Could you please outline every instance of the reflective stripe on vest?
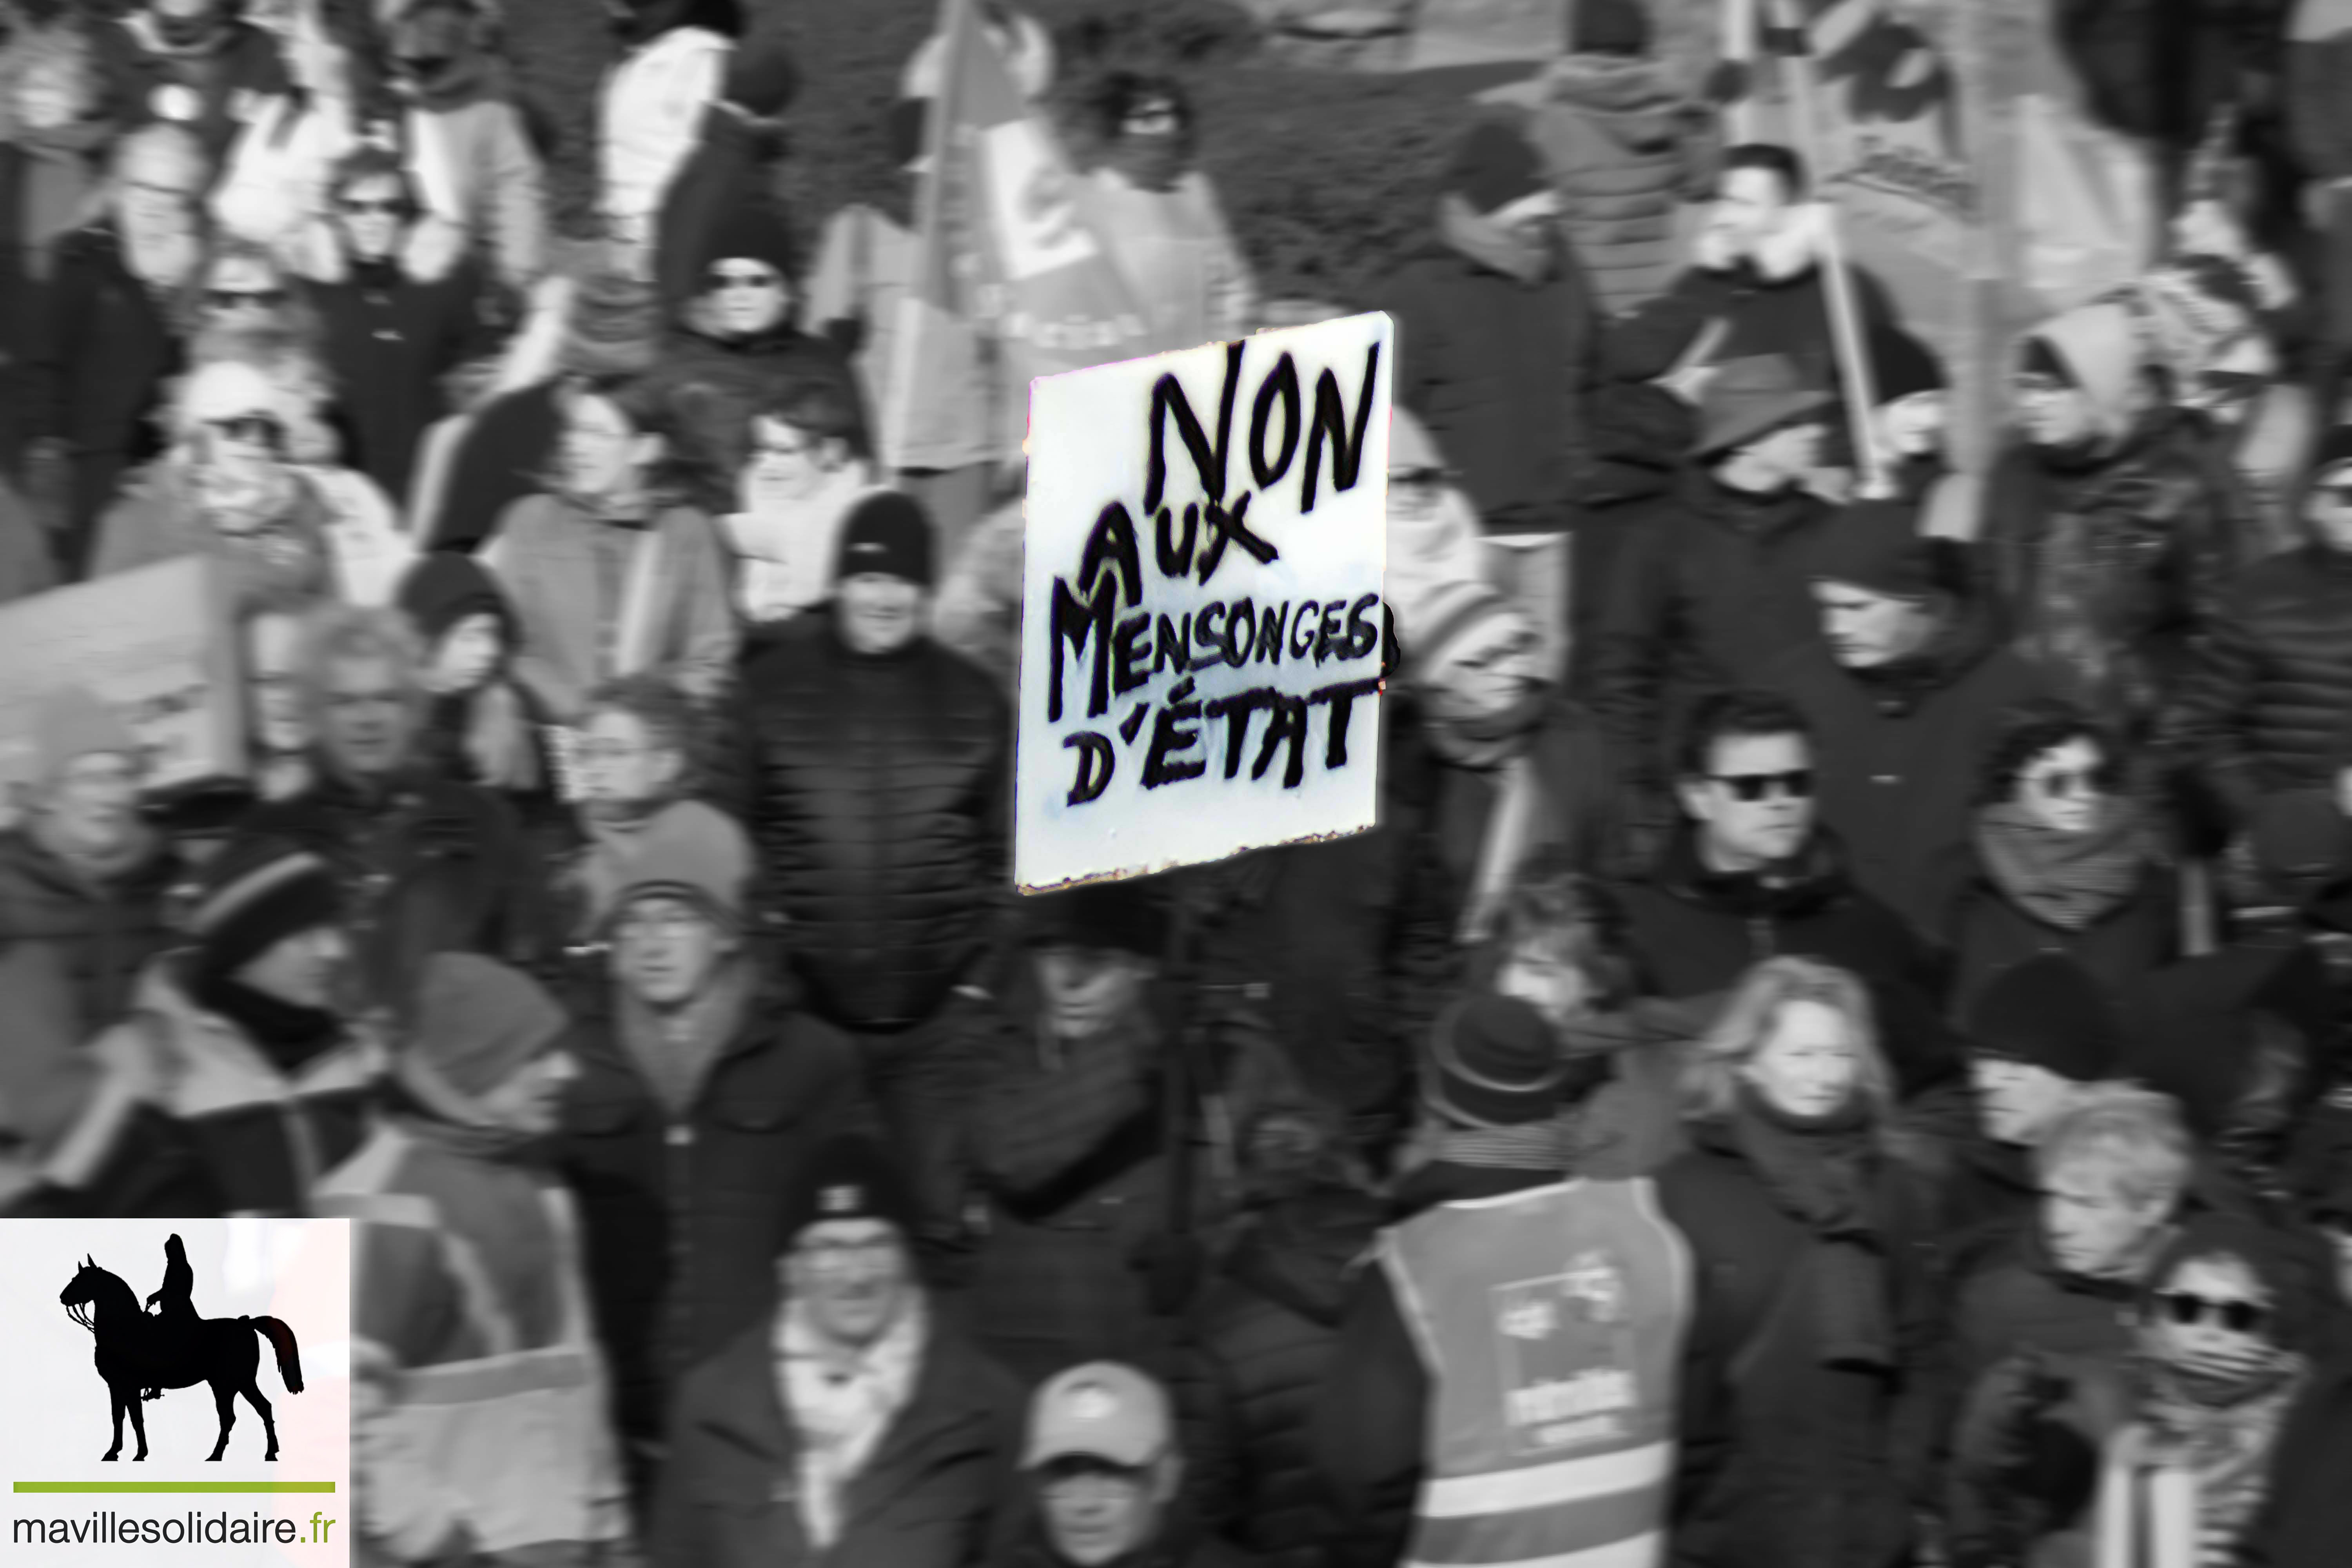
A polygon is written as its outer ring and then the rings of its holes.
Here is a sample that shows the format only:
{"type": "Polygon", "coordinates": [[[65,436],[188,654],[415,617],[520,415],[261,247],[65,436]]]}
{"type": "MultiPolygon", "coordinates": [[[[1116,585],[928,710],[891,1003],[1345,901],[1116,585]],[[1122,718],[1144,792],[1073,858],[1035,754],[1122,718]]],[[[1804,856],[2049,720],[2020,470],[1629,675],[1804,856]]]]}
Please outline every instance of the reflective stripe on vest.
{"type": "Polygon", "coordinates": [[[1676,1459],[1673,1434],[1677,1367],[1691,1300],[1687,1248],[1659,1213],[1647,1179],[1621,1183],[1571,1182],[1434,1207],[1383,1233],[1379,1255],[1432,1377],[1423,1478],[1407,1563],[1420,1568],[1650,1568],[1664,1559],[1664,1526],[1676,1459]]]}

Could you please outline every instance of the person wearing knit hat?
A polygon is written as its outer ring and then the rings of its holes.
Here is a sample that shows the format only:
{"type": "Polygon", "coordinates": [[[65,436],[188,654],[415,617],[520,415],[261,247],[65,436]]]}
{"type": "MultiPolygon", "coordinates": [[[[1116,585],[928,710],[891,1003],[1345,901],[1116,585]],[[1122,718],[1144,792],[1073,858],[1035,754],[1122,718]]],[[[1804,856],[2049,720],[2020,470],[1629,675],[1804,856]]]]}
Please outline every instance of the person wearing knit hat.
{"type": "Polygon", "coordinates": [[[1945,449],[1949,398],[1948,374],[1937,353],[1917,338],[1891,322],[1874,323],[1865,336],[1874,404],[1869,416],[1870,435],[1898,495],[1915,500],[1948,470],[1945,449]]]}
{"type": "Polygon", "coordinates": [[[1450,1007],[1435,1021],[1421,1058],[1420,1090],[1423,1106],[1449,1128],[1487,1130],[1523,1126],[1553,1119],[1560,1110],[1560,1088],[1568,1074],[1551,1031],[1533,1006],[1512,996],[1480,995],[1450,1007]]]}
{"type": "Polygon", "coordinates": [[[844,644],[856,655],[882,658],[906,648],[924,634],[925,609],[933,584],[933,527],[919,500],[897,490],[876,490],[853,502],[842,521],[835,554],[833,621],[844,644]]]}
{"type": "Polygon", "coordinates": [[[2258,558],[2257,520],[2216,452],[2209,424],[2162,404],[2163,379],[2128,303],[2103,300],[2058,315],[2024,336],[2012,366],[2011,395],[2020,437],[1988,475],[1978,549],[2007,610],[2015,650],[2048,674],[2059,694],[2136,735],[2189,695],[2187,674],[2221,633],[2211,618],[2236,593],[2239,563],[2258,558]]]}
{"type": "MultiPolygon", "coordinates": [[[[1876,597],[1920,604],[1936,592],[1937,586],[1929,542],[1921,533],[1917,508],[1897,500],[1860,500],[1843,506],[1817,538],[1811,554],[1811,574],[1817,584],[1863,591],[1876,597]]],[[[1833,651],[1842,662],[1857,668],[1904,657],[1924,644],[1927,627],[1916,622],[1890,629],[1886,637],[1873,639],[1857,628],[1850,633],[1832,621],[1829,633],[1833,651]]]]}
{"type": "Polygon", "coordinates": [[[1644,0],[1573,0],[1569,8],[1568,48],[1570,53],[1637,57],[1645,56],[1651,49],[1652,24],[1644,0]]]}
{"type": "Polygon", "coordinates": [[[636,905],[652,900],[684,905],[724,932],[741,933],[747,922],[746,897],[751,870],[751,842],[732,817],[700,801],[679,799],[654,815],[626,846],[615,846],[605,879],[610,892],[598,908],[596,924],[604,929],[638,915],[636,905]]]}
{"type": "Polygon", "coordinates": [[[530,978],[486,958],[446,952],[425,966],[409,1029],[366,1142],[317,1184],[317,1213],[351,1218],[352,1267],[369,1286],[354,1301],[352,1331],[382,1387],[355,1419],[362,1436],[354,1475],[383,1509],[372,1541],[394,1561],[595,1560],[625,1532],[621,1458],[606,1402],[610,1385],[594,1332],[576,1200],[552,1164],[551,1138],[574,1064],[565,1047],[569,1020],[530,978]],[[518,1441],[518,1433],[562,1431],[557,1443],[518,1441]],[[440,1392],[455,1384],[467,1392],[454,1401],[440,1392]]]}
{"type": "Polygon", "coordinates": [[[183,921],[189,945],[159,954],[140,980],[136,1016],[114,1026],[89,1047],[113,1077],[115,1090],[96,1097],[57,1155],[58,1181],[79,1187],[110,1166],[137,1132],[142,1106],[182,1124],[198,1177],[214,1191],[208,1212],[306,1213],[317,1178],[356,1149],[383,1057],[374,1026],[345,1011],[346,907],[334,870],[320,855],[289,839],[255,832],[234,839],[205,866],[183,921]]]}
{"type": "Polygon", "coordinates": [[[1035,983],[1042,1026],[1060,1041],[1076,1044],[1134,1025],[1140,1019],[1148,987],[1166,953],[1169,891],[1153,878],[1080,885],[1023,900],[1024,934],[1035,983]]]}
{"type": "Polygon", "coordinates": [[[1022,1388],[975,1348],[955,1312],[936,1303],[915,1263],[918,1205],[890,1152],[871,1135],[842,1132],[824,1139],[791,1173],[770,1246],[777,1283],[759,1314],[687,1374],[676,1403],[649,1555],[656,1563],[743,1568],[775,1561],[777,1541],[790,1541],[784,1560],[890,1564],[894,1568],[956,1568],[971,1542],[1010,1536],[1022,1388]],[[747,1514],[774,1515],[780,1508],[790,1522],[776,1529],[742,1530],[747,1514]],[[761,1462],[742,1465],[747,1410],[761,1462]],[[791,1492],[779,1502],[771,1478],[792,1476],[791,1492]]]}
{"type": "Polygon", "coordinates": [[[430,700],[415,747],[421,763],[443,776],[517,793],[537,793],[551,778],[530,703],[506,673],[519,641],[513,609],[490,574],[471,555],[439,551],[422,557],[404,576],[395,597],[427,651],[421,679],[430,700]]]}
{"type": "Polygon", "coordinates": [[[1979,996],[1964,1027],[1972,1049],[1972,1070],[1986,1134],[1997,1143],[2030,1147],[2070,1101],[2077,1087],[2123,1076],[2126,1051],[2123,1025],[2095,981],[2070,958],[2061,954],[2043,954],[2019,963],[1991,981],[1979,996]]]}

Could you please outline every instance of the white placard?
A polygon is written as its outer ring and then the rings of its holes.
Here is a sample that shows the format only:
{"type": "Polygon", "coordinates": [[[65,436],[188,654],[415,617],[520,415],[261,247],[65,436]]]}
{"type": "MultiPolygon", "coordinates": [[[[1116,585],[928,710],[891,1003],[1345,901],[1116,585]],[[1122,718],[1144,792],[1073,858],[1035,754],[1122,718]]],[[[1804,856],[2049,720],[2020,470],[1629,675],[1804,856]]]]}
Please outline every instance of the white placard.
{"type": "Polygon", "coordinates": [[[1366,830],[1376,823],[1386,478],[1393,345],[1390,318],[1376,312],[1039,379],[1031,384],[1014,875],[1024,891],[1213,861],[1244,849],[1366,830]]]}

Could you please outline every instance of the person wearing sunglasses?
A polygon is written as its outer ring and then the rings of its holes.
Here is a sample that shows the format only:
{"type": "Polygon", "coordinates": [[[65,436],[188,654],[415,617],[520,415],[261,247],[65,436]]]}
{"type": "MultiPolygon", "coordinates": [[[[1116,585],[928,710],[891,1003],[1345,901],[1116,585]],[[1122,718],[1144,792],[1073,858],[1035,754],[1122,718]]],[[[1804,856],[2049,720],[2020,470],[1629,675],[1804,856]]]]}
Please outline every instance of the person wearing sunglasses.
{"type": "Polygon", "coordinates": [[[2221,603],[2211,642],[2166,717],[2158,740],[2167,761],[2183,774],[2213,817],[2209,826],[2219,838],[2251,833],[2268,801],[2287,794],[2335,791],[2343,762],[2344,716],[2352,710],[2352,426],[2340,426],[2325,435],[2312,458],[2300,509],[2303,542],[2249,567],[2221,603]]]}
{"type": "Polygon", "coordinates": [[[394,153],[367,146],[337,163],[327,184],[331,215],[318,235],[306,294],[320,318],[325,362],[341,393],[339,402],[351,439],[344,458],[401,507],[406,504],[416,450],[425,427],[446,413],[440,388],[458,367],[496,353],[504,337],[486,299],[481,274],[465,254],[465,236],[447,221],[422,208],[411,175],[394,153]]]}
{"type": "Polygon", "coordinates": [[[400,139],[407,147],[433,147],[444,183],[435,205],[471,236],[488,271],[504,288],[529,290],[547,272],[550,226],[543,165],[509,86],[509,62],[501,56],[494,8],[483,0],[412,0],[389,19],[384,62],[400,139]]]}
{"type": "Polygon", "coordinates": [[[2131,1353],[2121,1364],[2050,1355],[2011,1365],[1999,1384],[1979,1391],[1984,1442],[1973,1457],[1979,1483],[2009,1491],[2011,1518],[2030,1521],[2017,1562],[2080,1561],[2152,1565],[2261,1563],[2268,1568],[2322,1568],[2338,1562],[2352,1533],[2352,1491],[2343,1480],[2352,1462],[2352,1367],[2339,1357],[2326,1282],[2305,1234],[2209,1210],[2189,1217],[2163,1249],[2130,1310],[2131,1353]]]}
{"type": "Polygon", "coordinates": [[[1919,984],[1931,969],[1927,951],[1886,905],[1853,886],[1842,843],[1819,825],[1816,795],[1816,744],[1805,716],[1776,693],[1751,689],[1717,693],[1692,709],[1676,765],[1675,795],[1683,816],[1648,867],[1613,889],[1625,919],[1627,944],[1648,992],[1669,998],[1696,998],[1726,991],[1750,964],[1779,952],[1815,958],[1863,976],[1874,988],[1919,984]]]}
{"type": "Polygon", "coordinates": [[[1787,698],[1805,718],[1814,739],[1814,782],[1821,820],[1843,844],[1855,884],[1903,917],[1923,940],[1933,940],[1948,903],[1945,866],[1969,836],[1981,765],[2012,709],[2049,695],[2049,678],[1999,642],[1993,610],[1970,584],[1967,546],[1923,536],[1917,507],[1896,500],[1858,500],[1842,509],[1810,544],[1804,564],[1819,619],[1817,635],[1768,665],[1757,683],[1787,698]]]}
{"type": "Polygon", "coordinates": [[[2119,744],[2073,705],[2053,700],[2017,710],[1987,759],[1969,841],[1947,862],[1954,891],[1941,937],[1954,957],[1954,1009],[1963,1012],[1993,975],[2036,952],[2064,952],[2119,997],[2142,976],[2176,956],[2179,942],[2179,883],[2157,832],[2137,797],[2124,786],[2127,767],[2119,744]]]}
{"type": "Polygon", "coordinates": [[[2130,303],[2103,299],[2045,321],[2025,338],[2007,368],[2017,436],[1988,476],[1980,543],[1983,568],[2007,609],[2017,651],[2048,674],[2056,693],[2106,719],[2126,741],[2141,743],[2180,686],[2237,573],[2259,553],[2259,529],[2210,444],[2210,424],[2176,407],[2166,395],[2174,380],[2150,341],[2147,318],[2130,303]]]}

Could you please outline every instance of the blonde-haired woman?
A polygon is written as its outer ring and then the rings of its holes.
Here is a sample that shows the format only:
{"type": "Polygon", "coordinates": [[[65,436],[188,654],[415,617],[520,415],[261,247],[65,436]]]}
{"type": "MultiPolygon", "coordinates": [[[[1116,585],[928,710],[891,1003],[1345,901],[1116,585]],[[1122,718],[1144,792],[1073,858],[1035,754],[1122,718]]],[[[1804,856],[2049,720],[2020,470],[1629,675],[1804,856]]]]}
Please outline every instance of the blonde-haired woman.
{"type": "Polygon", "coordinates": [[[1910,1560],[1913,1497],[1922,1477],[1898,1415],[1922,1409],[1923,1351],[1933,1313],[1916,1272],[1919,1204],[1911,1170],[1890,1156],[1894,1078],[1878,1046],[1868,991],[1852,973],[1810,960],[1784,956],[1749,969],[1690,1057],[1684,1085],[1690,1148],[1658,1174],[1661,1205],[1688,1241],[1696,1266],[1696,1311],[1685,1352],[1675,1561],[1688,1568],[1803,1563],[1818,1568],[1886,1568],[1910,1560]]]}

